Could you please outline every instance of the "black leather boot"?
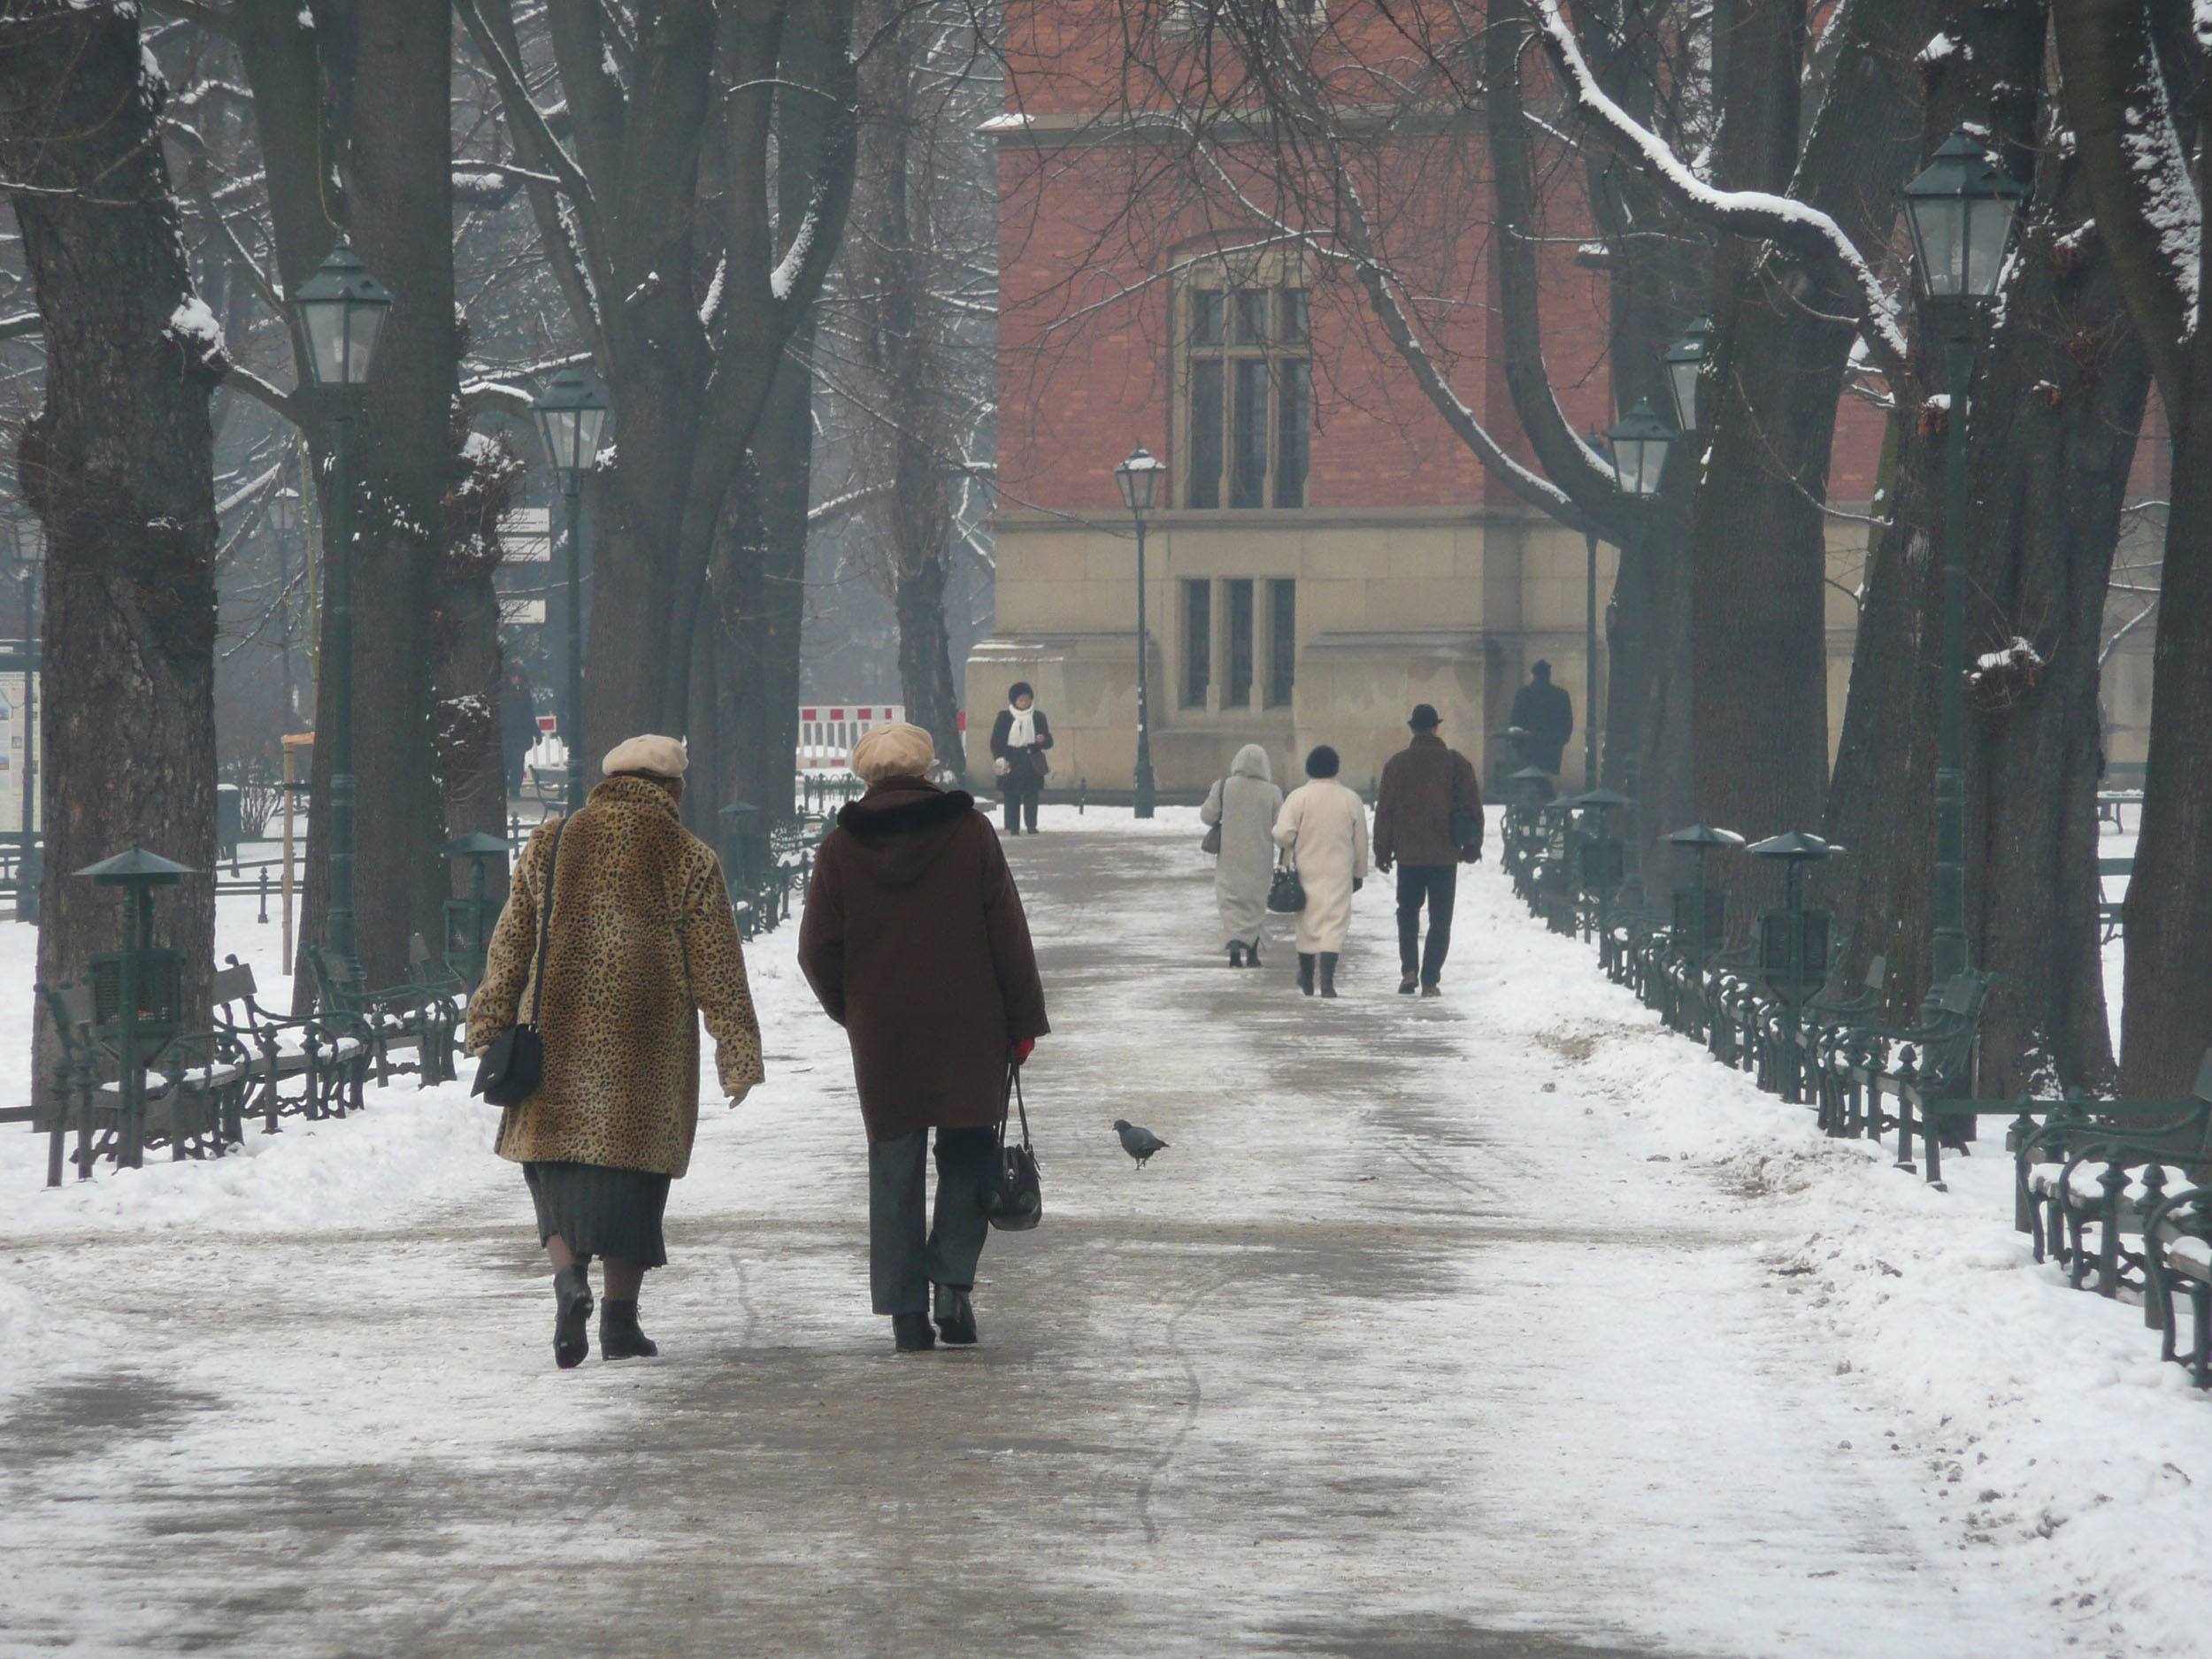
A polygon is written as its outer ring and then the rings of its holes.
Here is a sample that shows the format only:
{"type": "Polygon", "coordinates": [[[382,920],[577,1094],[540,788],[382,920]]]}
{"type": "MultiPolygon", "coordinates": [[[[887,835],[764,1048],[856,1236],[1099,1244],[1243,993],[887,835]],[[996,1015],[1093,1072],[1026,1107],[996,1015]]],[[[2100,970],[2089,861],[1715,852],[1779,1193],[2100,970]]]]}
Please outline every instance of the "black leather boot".
{"type": "Polygon", "coordinates": [[[657,1346],[640,1328],[637,1299],[618,1300],[607,1297],[601,1306],[600,1339],[603,1359],[611,1361],[632,1357],[648,1357],[658,1355],[657,1346]]]}
{"type": "Polygon", "coordinates": [[[1228,945],[1229,964],[1233,969],[1241,969],[1244,965],[1244,949],[1240,942],[1233,941],[1228,945]]]}
{"type": "Polygon", "coordinates": [[[1256,939],[1249,945],[1246,966],[1256,969],[1263,966],[1259,942],[1256,939]]]}
{"type": "Polygon", "coordinates": [[[1316,990],[1315,977],[1316,966],[1314,956],[1309,953],[1300,952],[1298,957],[1297,985],[1302,993],[1310,996],[1314,995],[1316,990]]]}
{"type": "Polygon", "coordinates": [[[941,1340],[949,1345],[961,1346],[975,1345],[979,1338],[970,1291],[967,1287],[937,1285],[934,1288],[936,1325],[941,1340]]]}
{"type": "Polygon", "coordinates": [[[589,1348],[589,1320],[593,1309],[593,1299],[586,1267],[579,1264],[557,1271],[554,1284],[557,1303],[554,1349],[557,1364],[563,1369],[574,1369],[588,1356],[589,1348]]]}
{"type": "Polygon", "coordinates": [[[1321,953],[1318,959],[1319,979],[1319,995],[1325,998],[1335,998],[1338,995],[1335,986],[1335,972],[1339,959],[1339,953],[1321,953]]]}
{"type": "Polygon", "coordinates": [[[927,1312],[898,1313],[892,1317],[895,1348],[901,1351],[924,1351],[933,1349],[936,1344],[927,1312]]]}

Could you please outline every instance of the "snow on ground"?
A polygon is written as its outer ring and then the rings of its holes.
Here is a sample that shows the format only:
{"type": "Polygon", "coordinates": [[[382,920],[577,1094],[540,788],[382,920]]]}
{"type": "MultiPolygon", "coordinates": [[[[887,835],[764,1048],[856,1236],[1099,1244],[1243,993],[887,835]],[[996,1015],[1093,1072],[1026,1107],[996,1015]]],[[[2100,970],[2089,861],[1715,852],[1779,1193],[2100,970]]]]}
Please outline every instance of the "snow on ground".
{"type": "MultiPolygon", "coordinates": [[[[698,1158],[672,1205],[672,1266],[648,1286],[663,1361],[558,1376],[542,1363],[542,1282],[518,1180],[486,1150],[491,1118],[457,1087],[376,1088],[358,1118],[249,1139],[247,1155],[42,1190],[42,1141],[0,1131],[0,1409],[30,1464],[0,1468],[0,1546],[17,1567],[0,1616],[39,1646],[279,1654],[630,1649],[648,1602],[655,1651],[839,1652],[972,1646],[988,1627],[935,1593],[952,1572],[982,1610],[1024,1607],[1058,1654],[1569,1652],[1497,1632],[1550,1630],[1610,1654],[1967,1656],[2045,1643],[2133,1659],[2211,1655],[2198,1574],[2212,1553],[2212,1417],[2129,1306],[2070,1291],[2010,1228],[2009,1165],[1993,1140],[1937,1193],[1710,1061],[1520,911],[1493,864],[1467,874],[1443,1002],[1396,1000],[1388,881],[1363,892],[1340,1005],[1296,998],[1281,943],[1262,975],[1217,968],[1195,814],[1046,809],[1044,838],[1010,844],[1047,962],[1055,1023],[1031,1080],[1049,1207],[1046,1227],[986,1254],[985,1352],[902,1371],[866,1314],[856,1129],[842,1039],[811,1007],[784,930],[751,949],[772,1081],[733,1114],[705,1099],[698,1158]],[[580,1506],[549,1478],[546,1448],[573,1443],[618,1460],[580,1506]],[[910,1512],[909,1459],[941,1443],[954,1513],[910,1512]],[[1102,1125],[1125,1111],[1174,1144],[1139,1176],[1102,1125]],[[541,1597],[579,1623],[569,1634],[527,1623],[541,1597]],[[194,1534],[189,1576],[158,1544],[194,1534]]],[[[27,1026],[30,929],[0,933],[0,1046],[27,1026]]],[[[273,928],[227,899],[219,933],[280,999],[273,928]]]]}

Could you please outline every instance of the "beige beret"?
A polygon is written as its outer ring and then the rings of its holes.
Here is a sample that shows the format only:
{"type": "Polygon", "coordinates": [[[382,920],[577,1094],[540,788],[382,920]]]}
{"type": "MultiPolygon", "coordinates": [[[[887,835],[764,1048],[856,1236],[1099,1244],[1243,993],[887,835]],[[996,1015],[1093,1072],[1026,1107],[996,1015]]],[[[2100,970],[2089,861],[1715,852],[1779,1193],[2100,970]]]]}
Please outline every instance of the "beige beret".
{"type": "Polygon", "coordinates": [[[908,723],[894,723],[873,726],[854,746],[850,758],[851,771],[870,785],[889,777],[926,776],[935,759],[933,742],[927,730],[908,723]]]}
{"type": "Polygon", "coordinates": [[[607,753],[602,762],[602,774],[609,776],[627,772],[641,772],[664,778],[680,778],[687,769],[687,755],[681,742],[673,737],[642,733],[626,740],[607,753]]]}

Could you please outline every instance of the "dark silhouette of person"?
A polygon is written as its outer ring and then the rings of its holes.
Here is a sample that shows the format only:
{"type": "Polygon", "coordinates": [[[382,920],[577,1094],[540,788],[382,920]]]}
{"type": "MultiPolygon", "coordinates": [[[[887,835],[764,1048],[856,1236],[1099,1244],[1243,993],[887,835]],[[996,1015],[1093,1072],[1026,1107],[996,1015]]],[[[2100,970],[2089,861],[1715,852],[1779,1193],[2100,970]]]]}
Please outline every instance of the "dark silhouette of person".
{"type": "Polygon", "coordinates": [[[1516,744],[1523,766],[1534,766],[1554,776],[1561,771],[1564,747],[1574,731],[1574,714],[1570,694],[1552,683],[1550,664],[1540,659],[1531,666],[1529,681],[1517,691],[1511,708],[1508,725],[1517,732],[1516,744]]]}

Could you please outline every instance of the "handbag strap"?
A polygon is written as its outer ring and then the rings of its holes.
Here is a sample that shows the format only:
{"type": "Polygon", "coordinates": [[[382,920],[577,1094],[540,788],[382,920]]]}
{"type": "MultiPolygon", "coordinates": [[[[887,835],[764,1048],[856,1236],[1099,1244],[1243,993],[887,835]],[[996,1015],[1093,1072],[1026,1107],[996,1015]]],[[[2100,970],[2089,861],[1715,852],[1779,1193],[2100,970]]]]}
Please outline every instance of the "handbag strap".
{"type": "Polygon", "coordinates": [[[1033,1149],[1019,1079],[1020,1066],[1009,1061],[1007,1104],[1002,1110],[999,1133],[1000,1144],[1003,1148],[1010,1113],[1018,1111],[1021,1129],[1021,1144],[1025,1152],[1033,1149]]]}
{"type": "Polygon", "coordinates": [[[537,953],[532,987],[532,1008],[528,1024],[534,1028],[538,1025],[549,936],[549,927],[557,891],[558,849],[566,821],[565,818],[556,821],[549,851],[545,909],[539,924],[537,953]]]}

